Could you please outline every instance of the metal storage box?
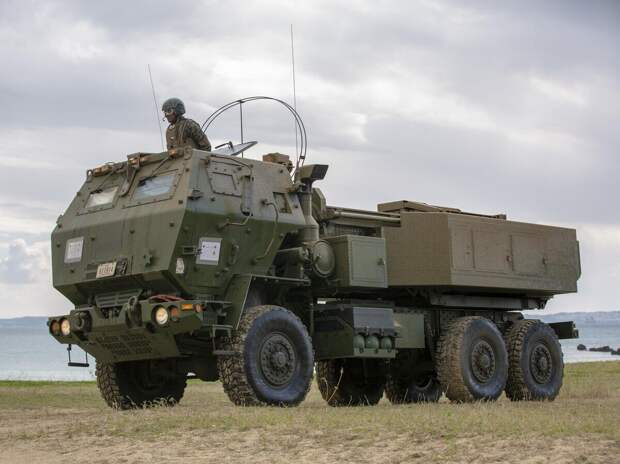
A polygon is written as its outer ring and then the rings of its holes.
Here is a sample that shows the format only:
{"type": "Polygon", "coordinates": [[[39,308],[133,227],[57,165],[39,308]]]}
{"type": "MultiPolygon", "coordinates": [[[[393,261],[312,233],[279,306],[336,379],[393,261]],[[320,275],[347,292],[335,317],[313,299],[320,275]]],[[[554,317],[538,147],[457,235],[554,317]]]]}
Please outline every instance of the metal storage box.
{"type": "Polygon", "coordinates": [[[314,321],[313,341],[315,348],[315,360],[352,357],[373,358],[394,358],[396,354],[395,345],[400,340],[396,338],[395,315],[392,308],[384,307],[370,307],[347,304],[320,304],[315,306],[313,315],[314,321]],[[378,341],[386,337],[390,339],[388,345],[370,346],[367,342],[368,337],[373,337],[378,341]]]}
{"type": "Polygon", "coordinates": [[[502,219],[447,212],[401,212],[401,227],[383,228],[387,248],[388,280],[390,286],[447,286],[465,288],[479,287],[482,291],[505,291],[512,293],[544,295],[576,291],[580,270],[579,253],[575,230],[571,229],[509,221],[502,219]]]}
{"type": "Polygon", "coordinates": [[[338,287],[371,287],[386,288],[388,280],[386,266],[386,244],[385,239],[378,237],[372,237],[348,235],[325,238],[333,247],[336,259],[336,268],[334,277],[339,280],[338,287]]]}

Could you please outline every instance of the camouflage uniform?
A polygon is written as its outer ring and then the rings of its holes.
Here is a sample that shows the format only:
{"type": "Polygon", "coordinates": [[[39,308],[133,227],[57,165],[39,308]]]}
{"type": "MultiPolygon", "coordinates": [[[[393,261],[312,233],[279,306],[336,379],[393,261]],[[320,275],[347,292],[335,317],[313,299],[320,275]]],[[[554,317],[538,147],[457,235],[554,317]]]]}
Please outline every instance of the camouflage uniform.
{"type": "Polygon", "coordinates": [[[176,121],[167,128],[166,133],[167,146],[168,150],[185,146],[189,146],[203,150],[210,151],[211,149],[211,145],[207,137],[197,122],[179,115],[176,121]]]}

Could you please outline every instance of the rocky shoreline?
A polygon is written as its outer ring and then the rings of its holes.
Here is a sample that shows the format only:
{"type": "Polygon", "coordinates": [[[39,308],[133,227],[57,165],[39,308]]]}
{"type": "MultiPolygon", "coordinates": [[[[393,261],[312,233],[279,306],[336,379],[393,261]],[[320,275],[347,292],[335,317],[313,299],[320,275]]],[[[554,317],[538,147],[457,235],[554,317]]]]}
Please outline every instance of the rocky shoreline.
{"type": "Polygon", "coordinates": [[[601,352],[608,352],[612,354],[610,355],[619,355],[620,357],[620,347],[614,350],[614,349],[607,345],[600,347],[592,347],[588,349],[584,344],[581,344],[577,345],[577,350],[580,351],[601,352]]]}

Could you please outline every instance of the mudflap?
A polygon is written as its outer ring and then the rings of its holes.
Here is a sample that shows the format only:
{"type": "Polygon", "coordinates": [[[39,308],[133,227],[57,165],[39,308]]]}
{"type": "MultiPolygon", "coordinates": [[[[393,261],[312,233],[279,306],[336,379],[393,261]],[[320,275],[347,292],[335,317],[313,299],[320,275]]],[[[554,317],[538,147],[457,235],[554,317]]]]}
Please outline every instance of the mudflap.
{"type": "Polygon", "coordinates": [[[228,304],[225,320],[225,324],[234,327],[235,331],[237,329],[241,318],[251,284],[253,280],[253,275],[248,274],[234,276],[229,285],[224,296],[224,299],[228,304]]]}
{"type": "Polygon", "coordinates": [[[547,324],[556,332],[558,339],[574,339],[579,338],[579,331],[573,321],[566,321],[562,322],[556,322],[547,324]]]}

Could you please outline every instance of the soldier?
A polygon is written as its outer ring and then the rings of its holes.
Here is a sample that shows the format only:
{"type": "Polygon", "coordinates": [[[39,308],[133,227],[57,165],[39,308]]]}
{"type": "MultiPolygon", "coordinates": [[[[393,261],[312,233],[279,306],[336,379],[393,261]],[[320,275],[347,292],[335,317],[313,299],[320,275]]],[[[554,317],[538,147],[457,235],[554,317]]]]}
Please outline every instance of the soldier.
{"type": "Polygon", "coordinates": [[[202,130],[199,124],[193,120],[184,117],[185,109],[184,103],[178,98],[169,98],[163,103],[162,107],[165,117],[170,124],[166,132],[167,148],[169,150],[186,146],[189,146],[203,150],[210,151],[211,145],[206,135],[202,130]]]}

